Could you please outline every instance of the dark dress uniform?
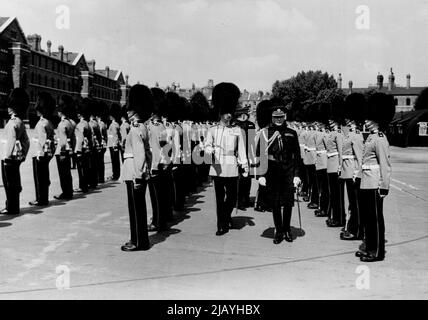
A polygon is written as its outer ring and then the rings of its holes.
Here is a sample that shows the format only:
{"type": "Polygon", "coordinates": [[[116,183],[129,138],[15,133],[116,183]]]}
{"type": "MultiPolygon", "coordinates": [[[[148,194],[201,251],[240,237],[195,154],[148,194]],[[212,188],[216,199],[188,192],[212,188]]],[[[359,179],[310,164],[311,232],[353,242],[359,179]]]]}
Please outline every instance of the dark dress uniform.
{"type": "Polygon", "coordinates": [[[100,128],[98,122],[92,116],[89,123],[92,133],[92,149],[90,153],[90,170],[89,183],[89,187],[93,189],[97,187],[99,181],[100,159],[100,153],[102,153],[102,137],[100,128]]]}
{"type": "Polygon", "coordinates": [[[102,119],[98,119],[99,129],[100,127],[101,139],[101,146],[100,151],[98,154],[98,182],[100,183],[104,183],[105,181],[105,164],[104,159],[107,148],[108,132],[107,134],[108,128],[106,124],[102,119]]]}
{"type": "Polygon", "coordinates": [[[4,130],[6,137],[4,158],[1,162],[3,184],[5,189],[6,197],[5,209],[0,212],[3,214],[19,214],[20,210],[19,199],[22,188],[20,174],[20,166],[27,156],[29,150],[30,144],[24,123],[18,116],[12,114],[11,118],[6,125],[4,130]]]}
{"type": "Polygon", "coordinates": [[[389,144],[385,135],[381,132],[372,132],[365,141],[362,159],[362,174],[360,190],[361,202],[361,215],[364,226],[366,244],[365,249],[366,256],[361,257],[361,260],[368,262],[380,260],[383,260],[385,255],[385,229],[383,211],[383,197],[380,195],[387,196],[390,183],[391,170],[389,144]]]}
{"type": "MultiPolygon", "coordinates": [[[[238,194],[238,208],[246,208],[250,206],[250,194],[252,177],[250,176],[245,177],[240,174],[238,185],[239,185],[238,194]]],[[[255,124],[248,120],[244,121],[236,121],[236,125],[240,127],[243,131],[244,138],[244,142],[246,150],[247,158],[249,158],[249,143],[250,139],[254,141],[255,135],[255,124]]]]}
{"type": "Polygon", "coordinates": [[[126,183],[128,202],[128,207],[130,222],[130,231],[131,237],[130,242],[121,247],[123,251],[127,251],[146,250],[150,248],[150,244],[147,227],[147,211],[145,197],[148,179],[150,175],[150,171],[152,154],[150,148],[148,131],[144,123],[135,121],[132,125],[126,139],[124,154],[124,160],[122,174],[122,180],[126,183]]]}
{"type": "Polygon", "coordinates": [[[74,129],[72,124],[67,117],[63,116],[58,126],[57,131],[57,139],[58,143],[57,148],[55,153],[57,164],[62,194],[53,198],[60,200],[66,199],[71,199],[73,196],[73,184],[71,172],[71,156],[73,152],[72,147],[72,142],[74,133],[74,129]]]}
{"type": "Polygon", "coordinates": [[[36,202],[30,202],[30,205],[46,205],[48,204],[50,180],[49,164],[54,154],[55,144],[55,134],[53,125],[50,120],[47,119],[42,116],[39,120],[35,127],[35,136],[33,140],[35,144],[35,154],[33,157],[33,173],[35,185],[36,197],[36,202]]]}
{"type": "Polygon", "coordinates": [[[80,191],[84,192],[84,193],[88,192],[89,186],[89,181],[91,173],[90,170],[90,152],[92,145],[92,132],[88,122],[82,116],[79,122],[76,127],[75,133],[76,141],[75,151],[77,164],[77,168],[79,177],[79,185],[80,191]]]}
{"type": "Polygon", "coordinates": [[[294,203],[294,177],[299,177],[299,169],[301,159],[299,141],[296,131],[288,128],[285,122],[282,126],[277,126],[273,124],[261,130],[266,131],[265,135],[268,139],[267,143],[268,149],[268,169],[264,176],[266,180],[266,184],[268,199],[273,211],[273,218],[276,231],[274,239],[281,238],[285,233],[287,241],[292,241],[290,233],[290,225],[292,210],[294,203]]]}
{"type": "Polygon", "coordinates": [[[112,120],[108,129],[108,136],[107,145],[109,149],[112,165],[112,180],[118,180],[120,176],[120,158],[121,142],[122,140],[120,126],[116,120],[112,120]]]}

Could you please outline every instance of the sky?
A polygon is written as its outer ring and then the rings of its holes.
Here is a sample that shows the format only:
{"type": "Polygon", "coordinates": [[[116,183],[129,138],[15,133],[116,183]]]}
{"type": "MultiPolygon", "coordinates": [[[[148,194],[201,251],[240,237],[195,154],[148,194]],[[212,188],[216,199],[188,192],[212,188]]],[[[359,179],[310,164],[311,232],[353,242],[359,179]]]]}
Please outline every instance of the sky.
{"type": "Polygon", "coordinates": [[[118,69],[129,75],[130,84],[138,82],[151,86],[158,82],[162,88],[176,81],[183,88],[190,88],[194,82],[197,87],[205,86],[210,78],[216,83],[225,81],[237,84],[241,90],[256,91],[271,91],[274,81],[288,79],[300,71],[319,70],[333,74],[336,79],[341,72],[345,88],[352,79],[354,87],[366,87],[370,84],[375,84],[378,71],[384,76],[386,83],[392,66],[397,85],[406,85],[406,74],[411,74],[412,86],[428,86],[428,0],[260,0],[32,0],[0,0],[0,16],[16,16],[26,36],[35,33],[42,35],[42,48],[46,50],[46,41],[51,39],[53,50],[62,44],[66,51],[83,52],[87,60],[95,58],[97,70],[105,68],[118,69]],[[64,5],[69,14],[69,26],[64,19],[64,5]]]}

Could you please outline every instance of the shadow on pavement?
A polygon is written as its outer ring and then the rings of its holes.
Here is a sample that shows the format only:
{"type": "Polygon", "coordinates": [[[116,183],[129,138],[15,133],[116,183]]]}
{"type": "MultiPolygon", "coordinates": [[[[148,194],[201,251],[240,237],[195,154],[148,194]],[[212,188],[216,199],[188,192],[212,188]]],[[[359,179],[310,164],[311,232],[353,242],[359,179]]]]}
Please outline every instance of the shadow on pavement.
{"type": "Polygon", "coordinates": [[[173,228],[171,228],[166,231],[164,231],[156,233],[149,235],[150,245],[151,247],[165,241],[170,235],[177,234],[181,232],[181,230],[173,228]]]}
{"type": "Polygon", "coordinates": [[[13,224],[9,223],[0,223],[0,228],[5,227],[11,226],[13,224]]]}
{"type": "Polygon", "coordinates": [[[253,217],[243,216],[234,216],[232,217],[233,229],[241,230],[246,226],[255,226],[254,219],[253,217]]]}
{"type": "Polygon", "coordinates": [[[272,239],[274,239],[275,228],[271,227],[263,231],[262,235],[260,236],[262,237],[272,239]]]}
{"type": "MultiPolygon", "coordinates": [[[[298,237],[302,237],[305,236],[305,232],[304,230],[299,228],[291,227],[291,235],[293,240],[294,240],[298,237]]],[[[274,239],[275,232],[275,228],[273,227],[271,227],[267,229],[262,233],[261,237],[269,238],[270,239],[274,239]]]]}

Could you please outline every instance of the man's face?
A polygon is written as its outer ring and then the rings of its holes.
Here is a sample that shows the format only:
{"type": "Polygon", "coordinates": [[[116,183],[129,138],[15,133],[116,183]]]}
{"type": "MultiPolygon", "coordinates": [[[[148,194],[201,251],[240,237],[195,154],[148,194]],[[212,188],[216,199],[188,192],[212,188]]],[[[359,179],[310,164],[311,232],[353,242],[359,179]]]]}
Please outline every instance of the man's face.
{"type": "Polygon", "coordinates": [[[371,120],[365,120],[365,123],[366,129],[370,131],[377,128],[378,126],[379,125],[375,122],[371,120]]]}
{"type": "Polygon", "coordinates": [[[136,113],[135,112],[131,110],[132,111],[127,111],[127,113],[129,121],[133,121],[135,119],[134,117],[136,113]]]}
{"type": "Polygon", "coordinates": [[[272,123],[277,126],[280,126],[285,122],[286,118],[285,116],[277,117],[272,116],[272,123]]]}
{"type": "Polygon", "coordinates": [[[247,119],[248,121],[248,115],[246,114],[242,114],[238,116],[237,119],[238,121],[245,122],[247,119]]]}
{"type": "Polygon", "coordinates": [[[230,122],[232,118],[232,115],[230,113],[226,113],[226,114],[221,115],[221,120],[226,123],[230,122]]]}

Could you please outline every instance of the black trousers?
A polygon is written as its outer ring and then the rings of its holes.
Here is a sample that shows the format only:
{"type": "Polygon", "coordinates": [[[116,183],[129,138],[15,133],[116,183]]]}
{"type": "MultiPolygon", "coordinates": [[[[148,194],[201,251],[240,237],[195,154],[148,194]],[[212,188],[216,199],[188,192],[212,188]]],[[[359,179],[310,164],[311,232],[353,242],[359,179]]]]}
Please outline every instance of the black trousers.
{"type": "Polygon", "coordinates": [[[242,206],[247,207],[250,205],[250,194],[252,178],[249,175],[248,177],[244,177],[240,174],[239,180],[238,201],[238,206],[242,206]]]}
{"type": "Polygon", "coordinates": [[[346,221],[346,216],[344,211],[343,202],[344,204],[343,198],[343,194],[341,186],[341,182],[340,182],[338,177],[338,173],[328,173],[329,195],[329,204],[328,213],[332,220],[339,223],[345,227],[346,221]]]}
{"type": "Polygon", "coordinates": [[[130,227],[131,243],[137,247],[141,249],[147,249],[150,247],[150,243],[148,235],[147,224],[147,211],[145,199],[145,194],[147,185],[144,181],[137,189],[132,181],[126,181],[127,192],[128,202],[128,207],[130,222],[130,227]]]}
{"type": "Polygon", "coordinates": [[[166,188],[169,182],[168,183],[167,171],[153,171],[152,176],[149,182],[149,191],[152,205],[153,215],[152,224],[160,230],[165,230],[167,227],[167,221],[170,220],[173,213],[171,204],[169,198],[170,189],[166,188]]]}
{"type": "Polygon", "coordinates": [[[282,208],[279,204],[275,205],[272,211],[276,234],[282,234],[280,233],[290,232],[290,226],[292,211],[292,206],[288,205],[282,208]]]}
{"type": "Polygon", "coordinates": [[[104,183],[105,181],[105,165],[104,158],[106,150],[104,147],[103,149],[99,150],[97,155],[98,157],[98,182],[100,183],[104,183]]]}
{"type": "Polygon", "coordinates": [[[183,164],[182,167],[183,173],[185,177],[185,194],[187,195],[193,193],[197,191],[197,184],[196,186],[197,181],[197,177],[195,169],[195,166],[192,164],[183,164]]]}
{"type": "Polygon", "coordinates": [[[360,204],[360,187],[361,179],[356,177],[355,183],[352,179],[343,179],[347,190],[348,200],[349,204],[348,211],[350,215],[349,219],[347,222],[346,230],[357,237],[362,239],[364,234],[363,231],[363,226],[361,221],[360,204]]]}
{"type": "Polygon", "coordinates": [[[361,207],[361,216],[364,227],[366,246],[366,252],[367,252],[379,258],[384,258],[385,254],[385,229],[383,211],[383,200],[380,196],[377,189],[360,189],[361,207]]]}
{"type": "Polygon", "coordinates": [[[173,206],[175,210],[180,211],[184,209],[185,199],[185,177],[183,174],[183,169],[181,165],[178,165],[172,169],[172,174],[174,190],[174,204],[173,206]]]}
{"type": "Polygon", "coordinates": [[[19,214],[20,210],[20,193],[22,190],[20,175],[20,161],[12,160],[1,160],[2,177],[3,183],[5,190],[6,197],[5,206],[9,214],[19,214]]]}
{"type": "Polygon", "coordinates": [[[89,185],[90,169],[89,161],[90,161],[88,153],[83,153],[78,155],[77,154],[76,160],[77,168],[79,179],[79,188],[84,192],[88,192],[89,185]]]}
{"type": "Polygon", "coordinates": [[[72,198],[73,194],[73,184],[71,172],[71,156],[69,155],[56,155],[56,159],[57,163],[59,177],[61,189],[62,189],[62,194],[66,197],[72,198]]]}
{"type": "Polygon", "coordinates": [[[77,165],[77,156],[74,152],[71,157],[71,169],[76,169],[77,165]]]}
{"type": "Polygon", "coordinates": [[[37,157],[33,157],[33,174],[35,186],[36,201],[42,204],[44,203],[47,204],[49,196],[49,187],[51,183],[50,181],[49,164],[51,157],[41,157],[40,156],[38,160],[37,157]]]}
{"type": "Polygon", "coordinates": [[[315,164],[313,165],[305,165],[308,179],[308,194],[310,198],[310,203],[318,204],[318,189],[316,181],[316,168],[315,164]]]}
{"type": "Polygon", "coordinates": [[[216,200],[217,226],[217,230],[224,229],[229,229],[229,225],[232,221],[231,215],[236,205],[237,195],[237,187],[238,177],[213,177],[216,200]]]}
{"type": "Polygon", "coordinates": [[[113,180],[118,180],[120,177],[120,150],[112,147],[109,148],[112,166],[112,176],[113,180]]]}
{"type": "Polygon", "coordinates": [[[316,182],[318,189],[318,206],[320,210],[322,210],[327,213],[328,209],[329,201],[329,193],[328,178],[327,169],[316,170],[316,182]]]}
{"type": "Polygon", "coordinates": [[[270,204],[268,203],[266,186],[263,186],[259,185],[258,188],[256,196],[256,201],[255,206],[257,206],[264,210],[268,210],[271,211],[270,204]]]}
{"type": "Polygon", "coordinates": [[[302,183],[301,190],[302,193],[308,193],[308,185],[309,187],[308,179],[308,175],[306,169],[306,165],[304,165],[303,160],[304,159],[301,159],[300,164],[300,171],[299,169],[300,174],[300,178],[302,183]]]}
{"type": "Polygon", "coordinates": [[[98,184],[98,161],[99,157],[98,155],[98,151],[96,150],[92,150],[94,151],[89,152],[89,165],[90,171],[89,169],[88,183],[90,188],[96,188],[98,184]]]}

